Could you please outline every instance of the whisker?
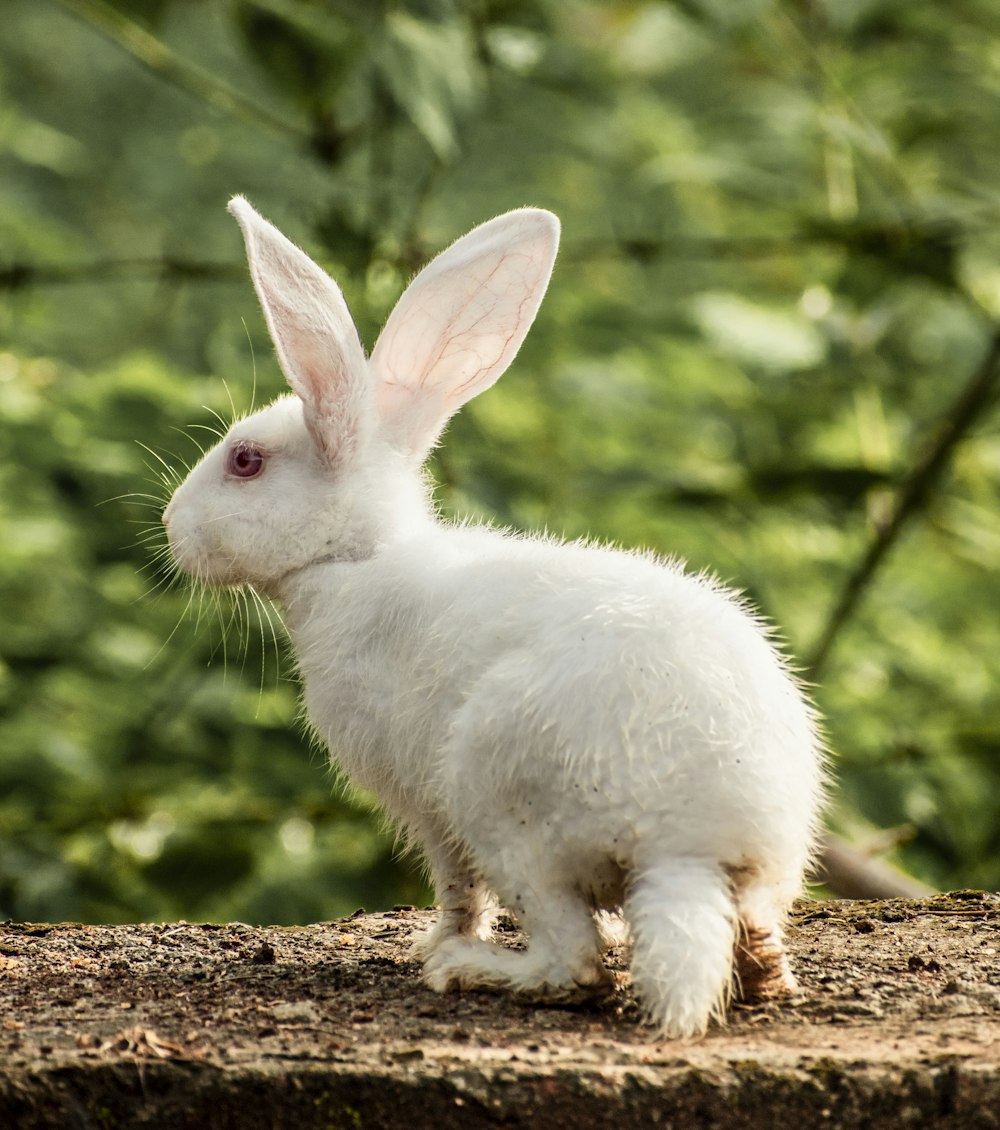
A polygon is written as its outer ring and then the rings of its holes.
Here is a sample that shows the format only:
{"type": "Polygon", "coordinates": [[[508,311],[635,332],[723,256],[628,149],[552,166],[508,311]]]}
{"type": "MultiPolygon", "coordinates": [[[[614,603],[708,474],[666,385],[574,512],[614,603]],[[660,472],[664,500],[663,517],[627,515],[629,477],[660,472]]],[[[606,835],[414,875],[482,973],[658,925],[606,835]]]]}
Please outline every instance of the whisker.
{"type": "Polygon", "coordinates": [[[162,547],[146,544],[146,551],[148,560],[139,566],[137,570],[140,574],[158,576],[172,574],[176,571],[172,569],[172,562],[168,554],[163,551],[162,547]]]}
{"type": "Polygon", "coordinates": [[[168,557],[169,548],[166,542],[165,532],[159,523],[151,524],[145,521],[133,520],[130,524],[142,527],[128,547],[123,545],[120,549],[126,549],[137,544],[145,549],[147,557],[168,557]]]}
{"type": "MultiPolygon", "coordinates": [[[[209,406],[203,406],[204,410],[210,413],[219,422],[220,430],[217,434],[222,438],[225,436],[239,417],[234,408],[232,409],[233,413],[231,420],[227,421],[218,411],[209,406]]],[[[232,407],[232,399],[230,395],[230,402],[232,407]]]]}
{"type": "Polygon", "coordinates": [[[197,423],[189,425],[189,429],[207,432],[218,440],[224,439],[227,429],[224,431],[212,424],[197,423]]]}
{"type": "Polygon", "coordinates": [[[245,510],[241,511],[237,511],[215,516],[205,520],[201,523],[204,527],[215,522],[225,520],[231,518],[237,518],[247,511],[245,510]]]}
{"type": "Polygon", "coordinates": [[[229,646],[230,636],[237,617],[237,602],[230,600],[228,611],[223,608],[222,592],[218,590],[213,590],[215,610],[221,626],[220,648],[221,648],[224,677],[228,678],[229,668],[229,646]]]}
{"type": "MultiPolygon", "coordinates": [[[[239,418],[239,414],[236,409],[235,402],[231,390],[227,381],[223,379],[222,383],[227,395],[229,402],[231,415],[231,419],[234,423],[239,418]]],[[[221,421],[221,416],[219,418],[221,421]]]]}
{"type": "Polygon", "coordinates": [[[254,412],[256,408],[257,374],[253,340],[246,323],[245,319],[241,319],[249,347],[251,359],[252,380],[250,406],[250,413],[254,412]]]}
{"type": "Polygon", "coordinates": [[[139,506],[148,507],[161,507],[165,505],[165,499],[159,495],[154,494],[147,492],[132,492],[116,496],[103,501],[108,502],[116,502],[120,501],[139,506]]]}
{"type": "Polygon", "coordinates": [[[247,660],[249,655],[248,628],[248,618],[247,597],[245,591],[245,587],[241,585],[233,591],[233,598],[234,614],[232,622],[236,624],[238,644],[238,652],[240,659],[240,673],[245,673],[247,660]]]}
{"type": "MultiPolygon", "coordinates": [[[[252,586],[248,586],[248,590],[256,608],[261,650],[260,673],[260,688],[258,698],[258,717],[263,700],[264,687],[266,675],[267,650],[267,641],[265,633],[265,624],[269,631],[276,655],[280,659],[280,647],[272,616],[275,606],[263,598],[252,586]]],[[[277,689],[281,669],[276,665],[274,687],[277,689]]]]}
{"type": "Polygon", "coordinates": [[[172,467],[168,465],[155,465],[145,458],[143,464],[146,470],[151,474],[152,478],[147,477],[144,481],[162,486],[179,484],[182,478],[181,468],[172,467]]]}
{"type": "MultiPolygon", "coordinates": [[[[166,477],[165,482],[180,482],[180,475],[176,467],[171,464],[157,451],[142,441],[136,440],[137,445],[160,464],[163,472],[155,472],[162,475],[164,472],[166,477]]],[[[155,470],[151,466],[149,470],[155,470]]]]}
{"type": "MultiPolygon", "coordinates": [[[[165,569],[161,569],[159,578],[154,579],[146,577],[148,587],[145,592],[134,598],[131,603],[132,605],[151,600],[159,601],[163,599],[169,592],[177,587],[180,581],[176,574],[165,569]]],[[[178,627],[180,622],[179,618],[178,627]]]]}
{"type": "MultiPolygon", "coordinates": [[[[135,543],[145,549],[148,556],[154,561],[160,560],[168,564],[171,556],[167,547],[163,545],[158,531],[148,531],[136,537],[135,543]]],[[[119,546],[121,551],[126,551],[131,547],[127,545],[119,546]]]]}
{"type": "MultiPolygon", "coordinates": [[[[191,605],[199,591],[195,585],[191,585],[188,592],[188,598],[173,627],[154,654],[147,662],[145,666],[147,670],[152,666],[168,646],[178,631],[182,623],[187,619],[191,605]]],[[[175,576],[169,579],[166,590],[170,588],[177,577],[175,576]]]]}
{"type": "Polygon", "coordinates": [[[193,429],[198,427],[198,425],[189,425],[186,427],[174,427],[171,429],[180,435],[197,449],[200,457],[204,457],[206,450],[196,437],[191,434],[193,429]]]}

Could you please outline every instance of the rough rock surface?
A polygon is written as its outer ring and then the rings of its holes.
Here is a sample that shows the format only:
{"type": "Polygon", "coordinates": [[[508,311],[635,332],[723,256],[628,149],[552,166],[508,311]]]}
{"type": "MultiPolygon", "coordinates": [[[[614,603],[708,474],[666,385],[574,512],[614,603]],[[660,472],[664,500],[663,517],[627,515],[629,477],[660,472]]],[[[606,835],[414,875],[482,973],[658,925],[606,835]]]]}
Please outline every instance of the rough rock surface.
{"type": "MultiPolygon", "coordinates": [[[[654,1040],[627,988],[605,1001],[558,1007],[478,992],[440,997],[422,986],[407,943],[432,915],[407,908],[295,929],[186,924],[101,927],[75,925],[0,924],[0,1126],[29,1130],[38,1127],[241,1127],[542,1127],[880,1127],[1000,1127],[1000,896],[968,891],[917,901],[799,903],[790,932],[791,957],[802,991],[783,1003],[732,1007],[727,1025],[692,1043],[654,1040]]],[[[611,964],[624,971],[627,954],[613,950],[611,964]]],[[[516,945],[519,937],[508,925],[502,940],[516,945]]]]}

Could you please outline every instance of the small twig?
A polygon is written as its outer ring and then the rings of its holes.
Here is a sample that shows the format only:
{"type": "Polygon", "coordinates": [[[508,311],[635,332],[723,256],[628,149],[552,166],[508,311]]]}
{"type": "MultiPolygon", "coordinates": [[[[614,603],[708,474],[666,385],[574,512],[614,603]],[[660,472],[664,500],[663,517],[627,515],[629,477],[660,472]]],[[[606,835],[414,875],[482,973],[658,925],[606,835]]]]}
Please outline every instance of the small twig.
{"type": "Polygon", "coordinates": [[[814,682],[824,667],[833,645],[909,520],[922,509],[929,495],[944,472],[955,449],[974,424],[992,405],[1000,378],[1000,325],[993,330],[983,357],[969,381],[943,414],[937,432],[901,484],[888,520],[877,528],[862,557],[848,577],[806,664],[807,677],[814,682]]]}
{"type": "Polygon", "coordinates": [[[209,71],[178,56],[172,49],[146,29],[103,0],[55,0],[78,18],[104,35],[137,61],[155,74],[213,107],[257,126],[263,126],[283,136],[309,140],[309,131],[302,125],[275,114],[209,71]]]}

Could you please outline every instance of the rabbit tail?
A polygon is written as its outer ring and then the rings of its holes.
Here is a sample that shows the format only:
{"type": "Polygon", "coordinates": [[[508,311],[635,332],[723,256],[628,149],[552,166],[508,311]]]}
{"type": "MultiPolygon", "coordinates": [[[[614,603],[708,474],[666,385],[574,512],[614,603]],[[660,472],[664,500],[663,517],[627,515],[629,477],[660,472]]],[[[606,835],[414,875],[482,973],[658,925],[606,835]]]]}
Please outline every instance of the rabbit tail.
{"type": "Polygon", "coordinates": [[[638,997],[650,1019],[664,1037],[685,1038],[703,1035],[711,1018],[722,1019],[732,986],[734,948],[738,926],[728,878],[717,865],[700,859],[676,858],[662,861],[637,873],[625,901],[624,914],[633,935],[632,980],[638,997]]]}

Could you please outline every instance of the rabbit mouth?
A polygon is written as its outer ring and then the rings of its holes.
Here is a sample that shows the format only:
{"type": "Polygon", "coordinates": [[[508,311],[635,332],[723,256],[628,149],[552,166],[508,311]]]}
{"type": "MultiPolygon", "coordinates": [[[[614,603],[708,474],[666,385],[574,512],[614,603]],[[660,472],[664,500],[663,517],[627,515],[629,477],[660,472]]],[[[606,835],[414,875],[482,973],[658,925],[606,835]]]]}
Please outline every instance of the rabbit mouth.
{"type": "Polygon", "coordinates": [[[248,577],[231,569],[213,568],[209,563],[213,556],[205,551],[193,534],[180,532],[170,523],[170,513],[166,513],[163,520],[172,559],[177,569],[188,576],[198,584],[208,588],[227,587],[235,587],[247,581],[248,577]]]}

